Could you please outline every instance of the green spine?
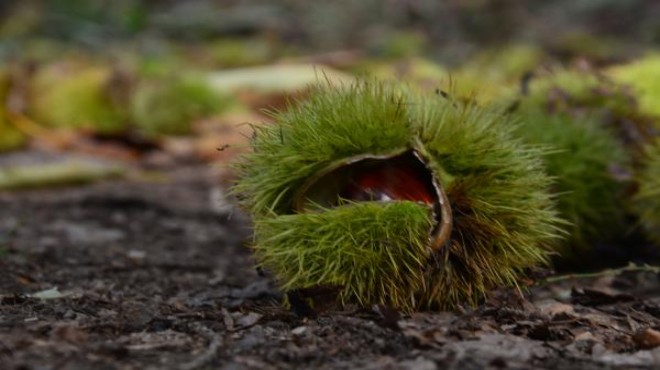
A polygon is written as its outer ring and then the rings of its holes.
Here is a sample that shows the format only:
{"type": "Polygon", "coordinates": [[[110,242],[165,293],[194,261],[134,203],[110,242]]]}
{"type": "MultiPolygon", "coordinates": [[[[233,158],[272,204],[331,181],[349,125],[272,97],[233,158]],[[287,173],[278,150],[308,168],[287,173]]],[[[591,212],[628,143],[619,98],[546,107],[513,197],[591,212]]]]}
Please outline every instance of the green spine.
{"type": "Polygon", "coordinates": [[[349,87],[318,86],[308,100],[272,114],[275,124],[257,126],[252,151],[237,164],[239,180],[233,189],[256,221],[254,248],[259,264],[272,271],[284,289],[304,288],[316,285],[338,285],[343,302],[388,304],[406,311],[423,308],[450,308],[460,304],[475,304],[488,290],[505,285],[515,285],[526,269],[547,263],[549,246],[560,234],[552,197],[547,192],[552,180],[544,173],[541,156],[543,149],[526,145],[511,135],[515,127],[502,112],[432,96],[416,96],[389,84],[360,81],[349,87]],[[426,206],[409,202],[379,203],[375,202],[351,203],[312,214],[296,214],[291,211],[295,193],[308,178],[340,159],[363,154],[388,154],[413,148],[430,160],[429,166],[445,190],[453,211],[454,226],[450,241],[434,254],[426,245],[431,217],[426,206]]]}

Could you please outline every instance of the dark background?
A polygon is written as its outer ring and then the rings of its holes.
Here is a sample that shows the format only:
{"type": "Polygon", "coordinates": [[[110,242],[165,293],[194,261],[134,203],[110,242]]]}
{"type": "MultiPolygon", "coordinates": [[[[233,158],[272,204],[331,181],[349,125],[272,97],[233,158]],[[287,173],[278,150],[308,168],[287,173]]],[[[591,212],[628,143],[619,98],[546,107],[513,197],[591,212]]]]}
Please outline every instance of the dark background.
{"type": "Polygon", "coordinates": [[[128,42],[138,45],[140,51],[149,52],[165,40],[192,43],[201,43],[223,37],[265,37],[287,49],[286,53],[304,53],[345,49],[361,49],[373,55],[388,55],[415,52],[429,55],[444,63],[460,63],[481,48],[501,45],[515,41],[537,44],[560,56],[569,56],[577,53],[608,54],[612,57],[622,57],[643,47],[657,46],[660,42],[660,2],[648,0],[521,1],[511,0],[449,0],[445,1],[417,0],[308,1],[300,0],[266,1],[255,0],[237,1],[156,1],[118,0],[114,1],[57,0],[48,1],[6,1],[1,2],[0,51],[5,59],[25,52],[25,41],[37,39],[45,39],[107,53],[109,47],[128,42]]]}

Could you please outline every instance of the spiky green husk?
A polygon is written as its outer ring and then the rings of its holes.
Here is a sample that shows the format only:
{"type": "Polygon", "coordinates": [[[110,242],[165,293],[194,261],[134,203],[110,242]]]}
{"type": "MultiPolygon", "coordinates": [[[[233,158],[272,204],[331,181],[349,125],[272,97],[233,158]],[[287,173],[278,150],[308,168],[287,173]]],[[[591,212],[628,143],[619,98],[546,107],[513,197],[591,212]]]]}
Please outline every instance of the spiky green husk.
{"type": "Polygon", "coordinates": [[[612,172],[614,168],[625,168],[629,165],[626,153],[612,136],[598,127],[597,123],[591,118],[586,117],[582,120],[577,120],[564,113],[552,114],[531,108],[524,111],[522,115],[523,124],[518,131],[528,142],[552,146],[553,150],[544,157],[548,173],[557,178],[552,190],[558,195],[558,209],[562,217],[569,222],[563,226],[568,236],[559,248],[562,258],[574,258],[589,251],[593,242],[600,241],[610,241],[624,233],[626,227],[624,216],[625,201],[623,195],[626,184],[616,178],[612,172]]]}
{"type": "Polygon", "coordinates": [[[557,194],[560,214],[568,223],[563,227],[569,236],[559,248],[562,263],[574,261],[593,252],[593,244],[618,244],[631,227],[626,221],[627,208],[626,189],[629,184],[620,174],[632,172],[632,167],[643,144],[648,138],[650,123],[636,113],[634,101],[625,88],[592,73],[565,70],[532,82],[531,95],[523,98],[516,113],[523,122],[517,133],[530,143],[546,145],[553,149],[545,158],[548,173],[557,179],[552,191],[557,194]]]}
{"type": "Polygon", "coordinates": [[[343,301],[351,298],[361,304],[378,303],[412,307],[416,305],[415,293],[423,287],[423,273],[430,251],[428,244],[432,221],[429,207],[411,202],[397,202],[384,205],[372,202],[345,205],[333,210],[316,213],[285,215],[256,220],[256,234],[262,236],[255,246],[255,253],[263,265],[269,267],[282,280],[284,289],[323,285],[347,287],[339,293],[343,301]]]}
{"type": "MultiPolygon", "coordinates": [[[[551,182],[543,171],[539,149],[523,145],[511,135],[512,125],[504,124],[502,112],[486,110],[473,105],[449,101],[436,96],[427,97],[411,96],[392,86],[369,82],[360,82],[349,88],[318,87],[308,100],[283,112],[273,113],[275,124],[258,127],[253,149],[238,165],[240,180],[233,189],[252,213],[256,223],[255,244],[259,261],[263,266],[274,270],[282,286],[292,289],[305,288],[308,283],[323,285],[344,281],[343,298],[365,304],[377,302],[408,310],[430,307],[448,307],[474,303],[495,286],[515,284],[523,270],[546,262],[548,251],[543,246],[557,237],[556,218],[547,190],[551,182]],[[356,204],[325,210],[324,215],[290,215],[294,194],[308,178],[340,159],[362,154],[388,154],[413,148],[431,160],[429,165],[443,184],[453,210],[454,226],[450,244],[431,256],[422,254],[416,257],[426,263],[420,288],[410,282],[373,285],[377,282],[390,282],[387,272],[394,266],[384,257],[378,259],[383,265],[363,264],[358,244],[346,243],[336,244],[324,235],[337,235],[341,232],[308,233],[312,223],[322,217],[333,218],[327,228],[348,223],[363,226],[346,236],[364,235],[361,243],[379,245],[371,228],[384,231],[390,223],[352,223],[352,218],[382,206],[387,213],[388,203],[374,203],[368,207],[356,204]],[[291,244],[296,248],[316,245],[319,254],[311,265],[307,253],[287,253],[288,260],[280,260],[276,253],[265,259],[266,251],[288,249],[291,244]],[[360,268],[344,270],[332,267],[336,260],[344,260],[346,255],[354,255],[360,268]],[[313,235],[299,243],[285,235],[313,235]],[[415,301],[400,293],[413,285],[415,301]]],[[[418,238],[390,238],[394,250],[417,249],[418,238]]],[[[407,235],[417,235],[421,222],[410,222],[407,235]]],[[[412,262],[395,261],[401,272],[412,262]]]]}
{"type": "Polygon", "coordinates": [[[523,145],[512,137],[511,132],[517,125],[513,122],[508,122],[500,112],[483,110],[475,106],[454,107],[447,104],[425,104],[419,138],[439,166],[454,179],[445,188],[452,208],[454,225],[450,244],[434,255],[434,268],[428,270],[425,289],[419,294],[421,307],[448,309],[458,304],[474,305],[493,287],[516,285],[524,270],[545,263],[549,250],[553,249],[562,234],[553,201],[547,191],[553,181],[544,172],[541,158],[545,149],[523,145]]]}
{"type": "Polygon", "coordinates": [[[639,191],[634,202],[640,215],[640,219],[645,229],[654,242],[660,245],[660,138],[655,143],[647,148],[645,166],[639,178],[639,191]]]}

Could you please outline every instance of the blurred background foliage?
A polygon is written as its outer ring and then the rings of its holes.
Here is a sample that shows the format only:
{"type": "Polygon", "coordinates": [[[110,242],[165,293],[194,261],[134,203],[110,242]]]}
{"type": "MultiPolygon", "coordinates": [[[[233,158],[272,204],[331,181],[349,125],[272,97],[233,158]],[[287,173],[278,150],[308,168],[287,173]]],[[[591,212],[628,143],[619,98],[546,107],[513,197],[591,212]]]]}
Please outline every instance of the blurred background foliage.
{"type": "Polygon", "coordinates": [[[562,59],[584,54],[602,61],[624,58],[642,46],[660,44],[660,3],[646,0],[586,0],[580,1],[558,0],[448,0],[444,1],[424,0],[339,0],[324,2],[297,0],[268,1],[264,0],[141,0],[25,0],[3,3],[0,7],[3,59],[21,56],[43,57],[52,56],[48,51],[77,48],[111,55],[118,51],[112,47],[129,44],[145,55],[157,55],[172,49],[203,46],[206,53],[200,62],[220,65],[256,64],[278,56],[342,49],[360,49],[372,56],[400,57],[416,54],[424,54],[449,65],[460,64],[483,49],[513,43],[534,44],[562,59]]]}
{"type": "MultiPolygon", "coordinates": [[[[568,228],[567,248],[578,252],[593,244],[620,244],[607,234],[630,235],[641,217],[648,230],[660,227],[658,213],[647,210],[660,208],[656,192],[657,154],[660,116],[660,2],[648,0],[338,0],[332,1],[278,0],[24,0],[0,2],[0,153],[24,148],[52,153],[82,153],[123,163],[136,162],[154,167],[200,162],[225,163],[244,150],[253,131],[250,125],[270,121],[264,109],[283,108],[291,98],[304,98],[307,86],[322,77],[331,81],[350,81],[355,75],[402,81],[415,88],[482,104],[502,105],[521,123],[520,137],[535,144],[547,145],[551,153],[546,159],[549,172],[559,179],[554,190],[560,197],[560,212],[575,225],[568,228]],[[628,207],[641,186],[647,207],[628,207]]],[[[35,169],[19,176],[0,167],[0,189],[67,182],[119,174],[115,163],[99,175],[98,166],[77,165],[35,169]]]]}
{"type": "MultiPolygon", "coordinates": [[[[185,136],[194,141],[187,153],[202,153],[203,159],[228,157],[228,153],[211,153],[211,137],[223,144],[245,143],[245,130],[232,128],[248,120],[268,121],[262,108],[282,108],[291,96],[302,96],[307,85],[322,75],[331,80],[344,81],[363,75],[403,81],[423,90],[447,90],[460,97],[485,103],[510,104],[525,87],[547,92],[547,75],[559,71],[556,80],[567,79],[559,89],[594,104],[606,103],[619,115],[637,114],[660,117],[656,99],[660,94],[660,55],[653,52],[660,44],[660,2],[637,0],[527,0],[359,0],[312,1],[300,0],[27,0],[0,2],[0,130],[0,152],[30,146],[69,151],[81,137],[98,145],[99,139],[133,145],[131,155],[139,157],[144,149],[173,148],[168,138],[185,136]],[[625,85],[632,93],[616,93],[618,100],[596,94],[575,94],[575,87],[588,92],[599,87],[597,73],[625,85]],[[619,103],[634,94],[635,106],[619,103]]],[[[174,147],[181,152],[181,140],[174,147]]]]}
{"type": "MultiPolygon", "coordinates": [[[[200,133],[198,120],[257,113],[263,108],[279,107],[322,73],[332,79],[345,80],[356,74],[401,80],[426,90],[447,89],[460,96],[477,98],[482,103],[516,98],[524,77],[566,68],[606,71],[610,77],[632,88],[644,114],[660,116],[655,98],[659,89],[660,58],[652,53],[660,44],[660,2],[640,0],[528,1],[504,0],[339,0],[324,2],[297,0],[268,1],[264,0],[25,0],[0,3],[0,97],[5,104],[0,105],[0,151],[20,147],[36,138],[48,138],[53,130],[66,130],[115,137],[129,134],[160,145],[162,137],[200,133]]],[[[568,73],[574,85],[584,85],[568,73]]],[[[213,125],[203,124],[201,133],[213,125]]]]}
{"type": "MultiPolygon", "coordinates": [[[[306,85],[317,80],[321,73],[329,79],[345,81],[358,74],[404,81],[417,88],[451,90],[452,94],[486,103],[512,101],[533,77],[557,70],[571,81],[560,88],[570,91],[574,85],[596,89],[595,74],[584,70],[601,72],[632,90],[640,108],[624,108],[648,116],[660,116],[656,99],[660,90],[660,54],[652,53],[660,44],[660,2],[640,0],[528,1],[506,0],[339,0],[323,2],[299,0],[48,0],[1,1],[0,6],[0,99],[0,151],[12,150],[35,142],[58,148],[71,146],[72,134],[108,138],[131,137],[131,142],[149,143],[148,148],[163,147],[168,136],[215,135],[230,131],[232,121],[244,118],[268,120],[262,115],[261,108],[281,108],[290,96],[300,96],[306,85]]],[[[598,95],[582,94],[580,98],[602,100],[598,95]]],[[[618,104],[614,99],[605,99],[606,104],[618,104]]],[[[226,156],[206,153],[205,158],[226,156]]]]}

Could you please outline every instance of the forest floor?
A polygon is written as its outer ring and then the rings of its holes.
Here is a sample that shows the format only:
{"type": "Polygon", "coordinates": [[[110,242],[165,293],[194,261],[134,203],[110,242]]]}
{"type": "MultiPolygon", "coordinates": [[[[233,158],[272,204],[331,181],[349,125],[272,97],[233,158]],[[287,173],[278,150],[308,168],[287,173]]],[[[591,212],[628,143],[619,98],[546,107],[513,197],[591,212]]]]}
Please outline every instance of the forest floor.
{"type": "Polygon", "coordinates": [[[119,180],[78,187],[0,193],[0,362],[5,369],[269,369],[281,368],[360,369],[598,369],[613,368],[648,369],[660,367],[660,277],[654,272],[634,272],[591,278],[571,278],[533,286],[522,296],[512,289],[495,292],[482,306],[449,312],[422,312],[405,316],[380,307],[329,309],[304,318],[287,309],[269,277],[257,273],[247,245],[250,227],[247,218],[219,203],[223,193],[206,166],[191,165],[169,170],[167,181],[119,180]]]}

